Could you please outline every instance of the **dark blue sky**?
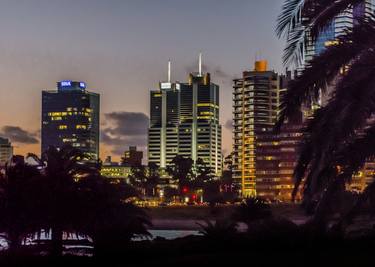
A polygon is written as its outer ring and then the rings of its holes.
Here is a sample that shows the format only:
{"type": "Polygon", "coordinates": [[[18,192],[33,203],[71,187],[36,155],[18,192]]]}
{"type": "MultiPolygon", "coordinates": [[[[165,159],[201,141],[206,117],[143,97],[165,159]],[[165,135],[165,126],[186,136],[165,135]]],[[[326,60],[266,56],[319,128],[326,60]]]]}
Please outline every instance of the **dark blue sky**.
{"type": "MultiPolygon", "coordinates": [[[[172,78],[185,82],[188,70],[196,66],[198,52],[202,51],[207,71],[211,72],[215,82],[221,84],[221,116],[223,126],[231,117],[231,78],[240,75],[243,70],[252,68],[255,57],[268,59],[270,68],[282,71],[281,56],[284,43],[277,39],[274,32],[276,18],[280,10],[283,0],[112,0],[0,0],[0,128],[5,125],[18,126],[36,136],[40,126],[40,100],[41,90],[54,88],[56,80],[67,79],[85,80],[91,90],[101,93],[102,101],[102,122],[107,117],[103,115],[113,112],[143,112],[148,114],[149,90],[157,87],[158,80],[165,80],[167,60],[172,59],[172,78]]],[[[17,148],[20,153],[30,150],[38,152],[38,144],[18,143],[17,148]]],[[[224,148],[228,151],[231,145],[231,135],[229,130],[224,129],[224,148]]],[[[111,147],[103,145],[102,154],[110,154],[111,147]]]]}

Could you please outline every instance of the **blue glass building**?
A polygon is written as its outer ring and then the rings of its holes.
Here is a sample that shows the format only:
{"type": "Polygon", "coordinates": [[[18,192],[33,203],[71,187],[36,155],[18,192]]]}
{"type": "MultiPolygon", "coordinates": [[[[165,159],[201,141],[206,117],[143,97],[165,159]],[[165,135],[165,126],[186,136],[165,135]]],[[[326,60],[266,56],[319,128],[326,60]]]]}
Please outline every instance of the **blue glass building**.
{"type": "Polygon", "coordinates": [[[47,150],[50,145],[59,148],[65,145],[70,145],[83,151],[94,160],[99,159],[99,126],[100,98],[99,94],[86,91],[86,85],[84,82],[64,81],[57,82],[57,90],[47,91],[42,91],[42,118],[41,147],[42,153],[47,150]]]}

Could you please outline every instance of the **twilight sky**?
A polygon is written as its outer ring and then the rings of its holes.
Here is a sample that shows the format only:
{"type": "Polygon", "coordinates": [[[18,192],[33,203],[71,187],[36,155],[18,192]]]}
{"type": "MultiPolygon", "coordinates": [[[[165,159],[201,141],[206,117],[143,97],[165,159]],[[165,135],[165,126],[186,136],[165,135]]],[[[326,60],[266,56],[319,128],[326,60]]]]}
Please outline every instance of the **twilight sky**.
{"type": "Polygon", "coordinates": [[[204,71],[210,71],[213,81],[221,86],[221,121],[223,125],[224,142],[223,147],[225,154],[231,150],[231,130],[226,126],[231,118],[231,80],[241,74],[243,70],[252,68],[255,58],[264,58],[268,60],[270,69],[282,71],[281,56],[284,42],[277,39],[274,32],[276,17],[280,11],[283,0],[15,0],[0,0],[0,136],[10,137],[15,146],[15,152],[21,154],[28,152],[39,153],[40,116],[41,108],[41,90],[55,88],[56,81],[64,79],[87,81],[89,90],[101,93],[101,108],[102,136],[101,157],[122,152],[129,145],[146,145],[147,117],[149,113],[149,90],[157,88],[158,81],[166,79],[167,73],[166,68],[168,59],[172,59],[172,80],[186,81],[188,71],[194,71],[197,67],[198,52],[203,51],[204,71]],[[115,133],[110,136],[106,135],[107,132],[115,133]]]}

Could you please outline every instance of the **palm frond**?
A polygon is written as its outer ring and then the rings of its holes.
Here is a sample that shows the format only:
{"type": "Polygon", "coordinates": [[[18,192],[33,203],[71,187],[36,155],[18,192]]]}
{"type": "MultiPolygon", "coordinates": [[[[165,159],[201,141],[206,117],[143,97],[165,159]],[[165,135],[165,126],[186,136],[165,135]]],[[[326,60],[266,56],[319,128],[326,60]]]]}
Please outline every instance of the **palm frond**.
{"type": "Polygon", "coordinates": [[[290,33],[288,34],[287,41],[287,45],[285,49],[284,50],[283,59],[283,63],[286,65],[290,65],[288,64],[294,63],[299,66],[302,62],[304,55],[305,48],[306,44],[306,29],[304,25],[300,24],[300,25],[296,26],[294,30],[290,33]]]}
{"type": "Polygon", "coordinates": [[[317,39],[320,33],[324,32],[334,19],[345,12],[350,12],[349,10],[358,4],[362,3],[364,0],[286,0],[283,4],[281,12],[277,20],[276,33],[279,38],[284,36],[287,41],[287,45],[284,51],[283,59],[285,66],[293,63],[298,66],[301,65],[304,56],[306,44],[310,43],[314,43],[317,39]]]}
{"type": "Polygon", "coordinates": [[[362,54],[372,49],[375,43],[375,21],[367,21],[369,23],[357,25],[354,29],[338,39],[337,45],[328,47],[321,55],[317,56],[310,62],[308,66],[296,80],[290,82],[287,92],[282,102],[281,111],[278,122],[275,129],[279,129],[285,119],[294,115],[296,111],[300,109],[303,103],[313,100],[317,101],[321,93],[325,93],[329,85],[330,85],[339,78],[342,77],[341,73],[344,68],[352,65],[352,62],[358,58],[362,54]]]}
{"type": "Polygon", "coordinates": [[[310,24],[310,29],[311,37],[314,41],[318,37],[319,33],[323,32],[332,20],[333,21],[339,14],[343,14],[344,12],[348,12],[348,9],[353,7],[358,4],[363,3],[363,0],[340,0],[338,1],[331,1],[331,3],[324,3],[320,9],[319,8],[315,10],[314,18],[312,20],[310,24]]]}
{"type": "Polygon", "coordinates": [[[288,35],[293,28],[301,23],[301,12],[305,2],[305,0],[286,0],[283,5],[281,13],[278,17],[277,21],[276,32],[277,36],[280,38],[284,35],[288,35]]]}
{"type": "Polygon", "coordinates": [[[336,91],[332,99],[327,105],[316,112],[314,119],[311,120],[307,128],[301,151],[300,157],[294,174],[295,184],[294,197],[307,171],[309,171],[304,185],[309,189],[305,193],[313,194],[322,190],[322,186],[324,187],[324,179],[327,179],[322,174],[323,171],[329,169],[331,165],[336,166],[334,162],[334,154],[338,147],[349,142],[357,133],[367,125],[368,120],[375,112],[375,68],[371,66],[375,56],[375,52],[371,50],[366,52],[354,62],[353,62],[349,71],[336,85],[336,91]]]}

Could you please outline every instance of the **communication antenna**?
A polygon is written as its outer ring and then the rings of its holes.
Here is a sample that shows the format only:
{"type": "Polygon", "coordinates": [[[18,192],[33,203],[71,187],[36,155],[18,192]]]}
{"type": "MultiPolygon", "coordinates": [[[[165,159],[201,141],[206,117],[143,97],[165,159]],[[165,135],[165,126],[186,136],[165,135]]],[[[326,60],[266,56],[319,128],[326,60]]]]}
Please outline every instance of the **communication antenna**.
{"type": "Polygon", "coordinates": [[[168,64],[168,81],[170,84],[171,80],[171,62],[169,59],[168,64]]]}
{"type": "Polygon", "coordinates": [[[202,76],[202,54],[200,51],[199,56],[199,76],[202,76]]]}

